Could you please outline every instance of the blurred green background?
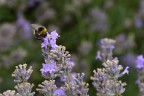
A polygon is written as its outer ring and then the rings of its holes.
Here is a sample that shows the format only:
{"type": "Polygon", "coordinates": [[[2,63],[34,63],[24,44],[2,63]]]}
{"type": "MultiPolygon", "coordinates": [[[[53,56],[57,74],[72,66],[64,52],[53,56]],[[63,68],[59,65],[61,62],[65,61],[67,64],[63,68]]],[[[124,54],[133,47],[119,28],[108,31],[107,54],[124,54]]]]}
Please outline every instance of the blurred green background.
{"type": "Polygon", "coordinates": [[[136,96],[138,92],[138,88],[136,84],[137,77],[137,73],[135,69],[135,57],[139,54],[144,54],[144,31],[143,33],[144,25],[144,0],[0,0],[0,71],[0,93],[9,89],[14,89],[15,84],[11,75],[14,70],[16,65],[26,63],[30,66],[32,66],[34,71],[29,81],[34,83],[35,87],[44,80],[41,76],[40,69],[44,61],[41,50],[41,42],[35,39],[33,35],[33,31],[30,25],[34,23],[39,24],[46,26],[49,32],[56,29],[60,36],[56,44],[66,46],[67,50],[71,53],[72,60],[76,63],[74,70],[76,72],[85,72],[86,76],[85,80],[90,84],[90,88],[89,92],[90,96],[95,96],[96,92],[94,88],[91,84],[93,82],[89,79],[93,74],[94,69],[102,67],[100,61],[95,59],[97,50],[100,48],[99,44],[99,40],[106,37],[114,39],[117,41],[115,50],[113,55],[119,58],[120,62],[124,67],[129,66],[130,73],[122,78],[121,77],[122,81],[127,82],[126,90],[123,96],[136,96]]]}

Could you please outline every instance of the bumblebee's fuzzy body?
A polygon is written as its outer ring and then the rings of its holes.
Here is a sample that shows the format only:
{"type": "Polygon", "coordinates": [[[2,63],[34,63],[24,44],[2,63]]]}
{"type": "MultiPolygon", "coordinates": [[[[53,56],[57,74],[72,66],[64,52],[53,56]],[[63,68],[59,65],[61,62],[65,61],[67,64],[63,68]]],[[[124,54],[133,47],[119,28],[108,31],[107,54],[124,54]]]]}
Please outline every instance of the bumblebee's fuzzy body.
{"type": "Polygon", "coordinates": [[[31,24],[32,28],[34,29],[34,33],[33,33],[36,39],[43,41],[43,38],[46,37],[47,33],[47,29],[43,26],[35,24],[31,24]]]}

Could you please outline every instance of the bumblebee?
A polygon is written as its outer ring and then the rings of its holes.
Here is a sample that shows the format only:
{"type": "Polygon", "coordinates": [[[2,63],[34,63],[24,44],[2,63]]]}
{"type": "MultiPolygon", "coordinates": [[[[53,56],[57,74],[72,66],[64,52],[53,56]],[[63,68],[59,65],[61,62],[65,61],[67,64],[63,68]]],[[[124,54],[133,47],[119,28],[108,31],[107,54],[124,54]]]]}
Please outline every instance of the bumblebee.
{"type": "Polygon", "coordinates": [[[39,40],[43,41],[43,38],[46,37],[47,33],[47,31],[46,27],[36,24],[31,24],[31,25],[34,30],[34,32],[33,33],[36,39],[39,40]]]}

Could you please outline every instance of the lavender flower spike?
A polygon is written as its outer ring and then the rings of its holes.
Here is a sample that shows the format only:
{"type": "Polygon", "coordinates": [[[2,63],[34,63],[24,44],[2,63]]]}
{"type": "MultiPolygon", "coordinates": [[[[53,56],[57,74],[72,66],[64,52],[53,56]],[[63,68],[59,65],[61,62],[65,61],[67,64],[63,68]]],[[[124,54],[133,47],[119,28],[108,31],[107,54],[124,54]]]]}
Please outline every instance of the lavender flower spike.
{"type": "Polygon", "coordinates": [[[15,87],[15,88],[21,96],[30,96],[34,96],[35,92],[32,92],[32,89],[34,85],[35,84],[31,84],[27,82],[22,82],[24,83],[18,83],[15,87]],[[26,94],[27,94],[28,95],[26,95],[26,94]]]}
{"type": "Polygon", "coordinates": [[[124,68],[120,65],[118,65],[119,61],[117,58],[112,59],[114,60],[108,60],[106,61],[102,64],[104,68],[100,68],[95,71],[94,69],[93,73],[94,71],[94,76],[90,78],[93,80],[93,84],[92,82],[93,85],[96,89],[98,91],[97,96],[123,96],[121,95],[125,90],[124,86],[127,84],[124,82],[120,82],[122,81],[118,80],[120,76],[121,77],[126,73],[128,74],[129,71],[128,70],[129,67],[126,67],[124,71],[121,74],[121,70],[124,68]]]}
{"type": "Polygon", "coordinates": [[[51,81],[44,80],[46,81],[42,82],[43,83],[38,85],[39,88],[35,89],[40,92],[39,93],[43,94],[45,96],[56,96],[54,95],[55,93],[54,92],[56,89],[57,88],[55,84],[55,80],[49,80],[51,81]]]}
{"type": "MultiPolygon", "coordinates": [[[[30,96],[34,96],[35,92],[32,92],[32,88],[34,85],[35,84],[31,84],[27,82],[31,75],[33,71],[32,68],[32,67],[31,65],[29,69],[25,69],[27,68],[27,64],[22,64],[24,65],[19,64],[21,65],[16,66],[16,68],[12,75],[14,78],[15,76],[15,78],[14,82],[18,84],[15,86],[15,88],[20,95],[21,96],[27,96],[25,95],[30,96]]],[[[8,96],[14,96],[12,95],[5,95],[8,96]]]]}
{"type": "Polygon", "coordinates": [[[14,82],[18,83],[25,82],[29,79],[33,71],[32,68],[32,66],[29,66],[31,67],[27,70],[26,71],[27,64],[22,64],[24,65],[19,64],[21,65],[16,66],[16,68],[12,75],[14,78],[15,76],[15,78],[14,82]]]}

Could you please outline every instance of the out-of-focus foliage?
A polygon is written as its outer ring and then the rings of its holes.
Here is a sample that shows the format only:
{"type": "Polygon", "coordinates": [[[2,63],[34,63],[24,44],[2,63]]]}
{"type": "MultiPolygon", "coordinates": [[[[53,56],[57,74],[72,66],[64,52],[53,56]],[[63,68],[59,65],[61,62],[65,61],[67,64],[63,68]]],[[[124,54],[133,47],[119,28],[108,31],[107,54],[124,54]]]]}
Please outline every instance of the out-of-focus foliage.
{"type": "Polygon", "coordinates": [[[79,72],[83,72],[87,75],[85,79],[90,83],[90,96],[94,96],[95,92],[94,88],[92,86],[90,78],[93,74],[93,70],[101,66],[101,62],[95,59],[96,53],[99,48],[99,40],[106,37],[116,39],[116,47],[114,51],[114,56],[119,57],[120,64],[130,67],[130,74],[121,79],[127,83],[126,90],[123,96],[135,96],[139,92],[135,83],[137,79],[136,71],[133,66],[135,66],[135,59],[137,54],[144,54],[144,34],[143,30],[144,24],[143,25],[144,17],[144,0],[59,0],[61,1],[55,0],[0,0],[0,71],[0,93],[6,90],[14,87],[13,81],[10,74],[14,71],[14,66],[20,63],[26,63],[33,66],[34,71],[32,75],[31,80],[36,83],[41,83],[42,79],[40,75],[40,69],[44,61],[41,55],[40,41],[36,40],[33,35],[33,31],[30,25],[31,23],[35,23],[40,24],[46,26],[49,32],[55,30],[60,34],[61,38],[59,38],[57,43],[66,46],[67,50],[72,54],[72,58],[76,64],[74,70],[74,71],[79,72]],[[130,91],[133,90],[133,92],[130,91]]]}

